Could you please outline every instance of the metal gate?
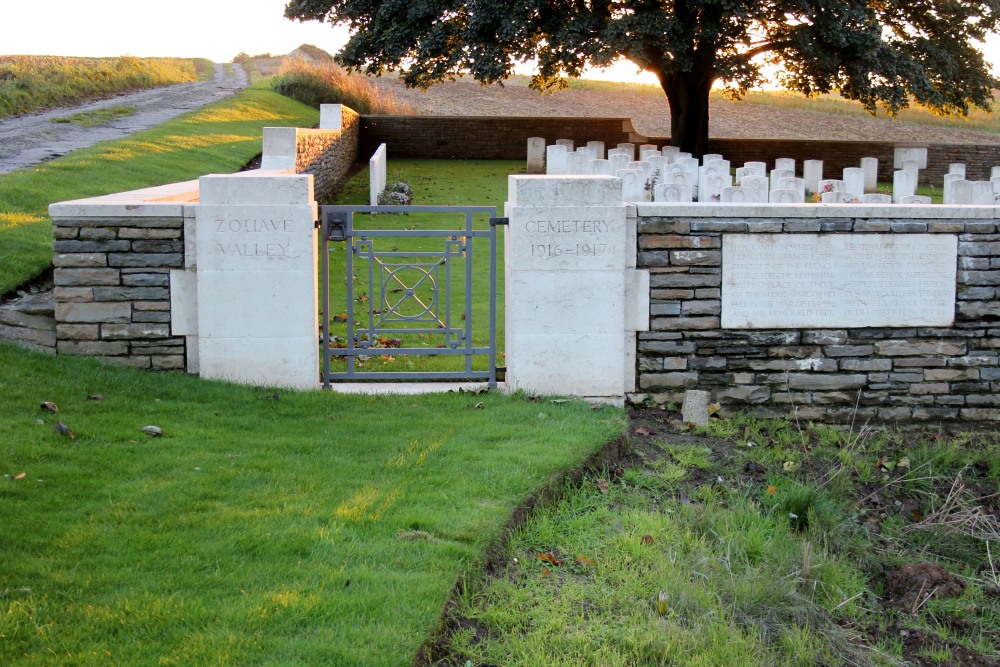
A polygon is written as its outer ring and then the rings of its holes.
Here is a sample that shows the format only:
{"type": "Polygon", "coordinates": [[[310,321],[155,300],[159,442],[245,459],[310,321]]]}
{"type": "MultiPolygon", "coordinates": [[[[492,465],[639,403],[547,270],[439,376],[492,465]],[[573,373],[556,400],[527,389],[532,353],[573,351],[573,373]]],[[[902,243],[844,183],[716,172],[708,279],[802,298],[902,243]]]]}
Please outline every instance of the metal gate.
{"type": "MultiPolygon", "coordinates": [[[[320,319],[322,330],[324,388],[330,388],[332,381],[355,381],[478,380],[496,386],[496,225],[506,221],[496,219],[495,207],[409,206],[322,206],[321,210],[322,292],[320,319]],[[331,295],[331,254],[343,249],[344,277],[343,312],[338,314],[340,295],[331,295]],[[428,217],[423,214],[438,214],[442,217],[465,217],[460,229],[419,229],[408,220],[428,217]],[[396,367],[383,360],[405,359],[411,366],[410,356],[455,360],[437,362],[443,369],[396,367]],[[378,224],[387,219],[397,229],[356,229],[355,214],[375,215],[378,224]],[[488,271],[488,289],[474,290],[474,277],[482,284],[484,269],[488,271]],[[474,302],[488,297],[488,323],[482,321],[483,306],[474,302]],[[489,224],[475,228],[475,220],[488,216],[489,224]]],[[[332,277],[338,283],[333,291],[339,291],[339,272],[332,277]]]]}

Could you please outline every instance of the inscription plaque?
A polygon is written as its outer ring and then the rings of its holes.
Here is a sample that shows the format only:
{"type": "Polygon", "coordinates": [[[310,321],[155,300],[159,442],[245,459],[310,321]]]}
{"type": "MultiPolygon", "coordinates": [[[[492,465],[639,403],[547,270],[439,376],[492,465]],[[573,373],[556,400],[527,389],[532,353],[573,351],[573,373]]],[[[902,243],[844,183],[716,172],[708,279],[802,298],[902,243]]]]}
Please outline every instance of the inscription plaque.
{"type": "Polygon", "coordinates": [[[952,235],[878,234],[819,235],[725,234],[723,240],[722,328],[742,329],[931,326],[951,326],[954,320],[957,238],[952,235]]]}

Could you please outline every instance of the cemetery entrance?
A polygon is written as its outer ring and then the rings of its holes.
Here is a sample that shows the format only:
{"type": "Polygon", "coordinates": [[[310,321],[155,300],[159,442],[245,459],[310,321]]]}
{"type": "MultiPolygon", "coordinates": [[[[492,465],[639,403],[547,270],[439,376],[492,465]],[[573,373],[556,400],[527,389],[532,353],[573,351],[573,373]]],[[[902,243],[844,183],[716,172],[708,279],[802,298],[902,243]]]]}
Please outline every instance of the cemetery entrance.
{"type": "Polygon", "coordinates": [[[322,206],[321,211],[321,274],[320,325],[322,329],[323,387],[330,388],[332,381],[481,381],[496,386],[497,326],[497,275],[496,208],[490,207],[416,206],[322,206]]]}

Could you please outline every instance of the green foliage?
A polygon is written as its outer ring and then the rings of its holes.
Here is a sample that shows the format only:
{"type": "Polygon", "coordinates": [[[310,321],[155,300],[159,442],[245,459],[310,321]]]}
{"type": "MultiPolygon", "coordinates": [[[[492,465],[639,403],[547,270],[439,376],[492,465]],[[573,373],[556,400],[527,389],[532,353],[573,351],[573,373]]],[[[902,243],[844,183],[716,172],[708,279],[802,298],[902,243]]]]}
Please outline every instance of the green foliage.
{"type": "Polygon", "coordinates": [[[137,58],[129,55],[112,58],[75,58],[36,56],[0,56],[0,118],[61,106],[67,106],[110,96],[119,93],[189,81],[210,78],[212,63],[203,59],[155,58],[137,58]]]}
{"type": "Polygon", "coordinates": [[[538,418],[539,405],[506,395],[349,396],[323,392],[282,391],[274,401],[273,389],[204,381],[181,374],[152,374],[106,366],[85,358],[36,354],[0,343],[0,509],[4,531],[0,549],[0,664],[7,665],[407,665],[435,626],[454,582],[477,564],[517,506],[555,476],[579,464],[625,427],[622,411],[575,401],[544,405],[548,419],[538,418]],[[57,418],[76,432],[73,441],[52,429],[57,418]],[[141,429],[150,424],[161,427],[163,437],[149,438],[141,429]],[[42,400],[56,403],[58,415],[38,409],[42,400]]]}
{"type": "Polygon", "coordinates": [[[51,122],[56,123],[68,123],[88,127],[104,124],[112,120],[134,114],[138,110],[133,106],[121,106],[107,107],[91,111],[82,112],[62,117],[53,118],[51,122]]]}

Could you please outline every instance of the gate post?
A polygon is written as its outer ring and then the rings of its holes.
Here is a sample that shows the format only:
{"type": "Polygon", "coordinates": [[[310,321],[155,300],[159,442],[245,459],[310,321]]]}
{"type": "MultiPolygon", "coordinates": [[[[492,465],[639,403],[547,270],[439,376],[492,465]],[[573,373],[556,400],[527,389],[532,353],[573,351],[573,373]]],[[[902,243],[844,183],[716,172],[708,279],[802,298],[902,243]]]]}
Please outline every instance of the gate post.
{"type": "Polygon", "coordinates": [[[509,389],[601,399],[619,403],[635,388],[635,331],[649,329],[649,271],[637,271],[635,216],[626,221],[627,206],[623,204],[621,179],[607,176],[558,177],[548,176],[510,176],[507,209],[509,225],[505,230],[506,383],[509,389]]]}
{"type": "Polygon", "coordinates": [[[200,178],[200,200],[196,209],[196,244],[197,342],[199,375],[245,383],[308,389],[317,388],[319,372],[315,208],[311,176],[286,174],[248,175],[209,175],[200,178]]]}

